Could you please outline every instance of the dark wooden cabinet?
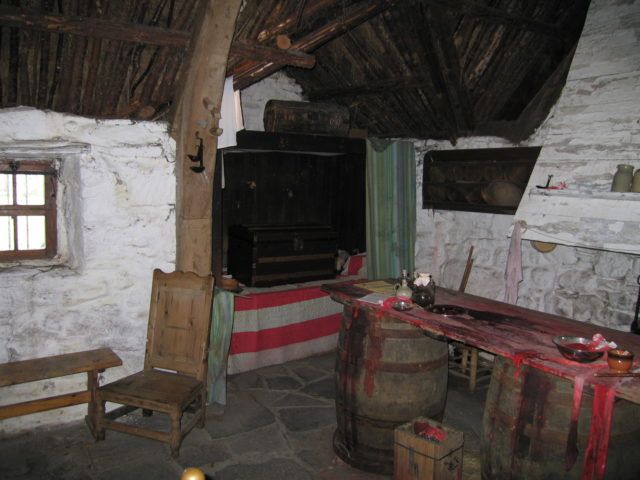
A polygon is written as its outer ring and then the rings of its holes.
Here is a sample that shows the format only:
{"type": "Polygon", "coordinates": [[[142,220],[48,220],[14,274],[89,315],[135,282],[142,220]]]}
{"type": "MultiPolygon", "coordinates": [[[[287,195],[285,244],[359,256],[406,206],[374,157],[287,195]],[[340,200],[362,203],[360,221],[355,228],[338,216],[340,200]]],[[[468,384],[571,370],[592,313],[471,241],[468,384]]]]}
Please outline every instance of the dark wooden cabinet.
{"type": "Polygon", "coordinates": [[[228,272],[247,286],[261,287],[331,278],[335,277],[334,266],[334,258],[337,247],[338,234],[331,226],[315,225],[233,225],[229,229],[228,272]]]}

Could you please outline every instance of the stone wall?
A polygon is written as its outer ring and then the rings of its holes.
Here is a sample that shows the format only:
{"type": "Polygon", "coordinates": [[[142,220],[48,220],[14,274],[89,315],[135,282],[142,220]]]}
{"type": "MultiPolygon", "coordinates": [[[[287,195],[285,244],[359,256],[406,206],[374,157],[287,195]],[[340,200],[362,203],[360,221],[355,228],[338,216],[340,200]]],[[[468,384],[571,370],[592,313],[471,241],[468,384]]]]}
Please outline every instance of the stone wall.
{"type": "MultiPolygon", "coordinates": [[[[640,147],[640,93],[640,44],[637,33],[640,26],[640,1],[617,1],[593,0],[563,94],[547,121],[526,144],[544,146],[529,185],[544,184],[548,173],[555,173],[554,182],[565,180],[576,189],[591,185],[606,190],[617,163],[638,163],[640,147]],[[555,166],[554,172],[538,169],[540,164],[555,166]]],[[[524,306],[626,331],[633,318],[638,288],[636,280],[640,272],[640,257],[610,250],[559,245],[552,252],[544,254],[533,249],[529,240],[522,240],[523,280],[520,285],[518,304],[524,306]]],[[[507,236],[514,220],[513,216],[471,213],[422,210],[418,199],[416,265],[419,269],[432,271],[440,285],[458,289],[470,244],[475,247],[475,261],[467,289],[470,293],[501,300],[504,294],[504,273],[510,240],[507,236]]],[[[421,194],[423,154],[429,149],[478,148],[513,146],[494,138],[462,139],[455,148],[447,142],[416,141],[418,198],[421,194]]],[[[597,207],[579,200],[568,216],[583,217],[577,228],[601,232],[602,226],[589,216],[597,207]]],[[[600,202],[598,208],[605,211],[621,206],[615,202],[605,209],[600,202]]],[[[638,202],[632,200],[629,204],[638,212],[638,202]]],[[[558,204],[559,209],[570,200],[563,199],[558,204]]],[[[634,232],[637,247],[637,223],[634,232]]],[[[554,241],[545,236],[541,240],[554,241]]]]}
{"type": "MultiPolygon", "coordinates": [[[[60,255],[51,261],[30,262],[26,264],[0,263],[0,363],[109,346],[123,359],[124,367],[108,370],[102,378],[112,380],[140,369],[143,365],[152,271],[155,267],[172,272],[175,260],[175,178],[174,171],[175,145],[169,136],[166,124],[147,122],[103,121],[23,108],[0,110],[0,151],[4,156],[41,157],[53,155],[61,158],[58,199],[60,255]]],[[[85,374],[28,384],[2,388],[2,404],[84,389],[87,378],[85,374]]],[[[0,432],[10,432],[82,418],[87,407],[79,406],[1,421],[0,432]]]]}

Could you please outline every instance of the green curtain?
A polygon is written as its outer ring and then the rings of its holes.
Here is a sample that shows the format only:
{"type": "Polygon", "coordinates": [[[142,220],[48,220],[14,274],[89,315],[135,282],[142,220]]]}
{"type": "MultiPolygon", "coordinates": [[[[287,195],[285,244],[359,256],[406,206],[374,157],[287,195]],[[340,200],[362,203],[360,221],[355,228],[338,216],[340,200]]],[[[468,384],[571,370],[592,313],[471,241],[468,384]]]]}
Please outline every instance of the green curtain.
{"type": "Polygon", "coordinates": [[[416,168],[414,147],[412,142],[401,141],[390,143],[367,140],[367,201],[366,205],[367,235],[367,270],[369,279],[397,278],[403,269],[407,269],[410,274],[414,270],[414,250],[416,234],[416,168]]]}

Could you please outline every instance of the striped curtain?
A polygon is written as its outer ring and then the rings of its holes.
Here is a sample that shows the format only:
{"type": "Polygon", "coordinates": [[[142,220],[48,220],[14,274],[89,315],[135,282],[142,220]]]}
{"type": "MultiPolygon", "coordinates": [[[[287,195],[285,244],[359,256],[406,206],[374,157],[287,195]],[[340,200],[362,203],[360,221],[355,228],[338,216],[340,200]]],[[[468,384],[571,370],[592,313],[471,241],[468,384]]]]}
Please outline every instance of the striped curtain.
{"type": "Polygon", "coordinates": [[[414,247],[416,235],[416,177],[415,150],[412,142],[396,142],[378,147],[378,143],[367,140],[367,201],[366,205],[367,239],[367,270],[369,279],[398,278],[402,269],[406,269],[411,273],[414,267],[414,247]]]}

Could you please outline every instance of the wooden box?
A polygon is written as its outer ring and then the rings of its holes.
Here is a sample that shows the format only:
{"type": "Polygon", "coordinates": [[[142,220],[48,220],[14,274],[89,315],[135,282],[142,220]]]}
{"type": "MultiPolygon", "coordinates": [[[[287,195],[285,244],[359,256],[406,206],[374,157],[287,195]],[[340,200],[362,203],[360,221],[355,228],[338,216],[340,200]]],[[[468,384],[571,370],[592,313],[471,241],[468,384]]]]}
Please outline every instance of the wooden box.
{"type": "Polygon", "coordinates": [[[420,417],[396,428],[394,433],[395,437],[394,454],[394,480],[456,480],[462,478],[463,445],[464,441],[463,432],[452,429],[428,418],[420,417]],[[430,427],[438,430],[444,434],[444,438],[440,441],[414,433],[416,426],[424,426],[425,422],[430,427]]]}
{"type": "Polygon", "coordinates": [[[330,226],[322,225],[238,225],[229,227],[228,272],[245,285],[259,287],[331,278],[335,277],[335,258],[338,234],[330,226]]]}

